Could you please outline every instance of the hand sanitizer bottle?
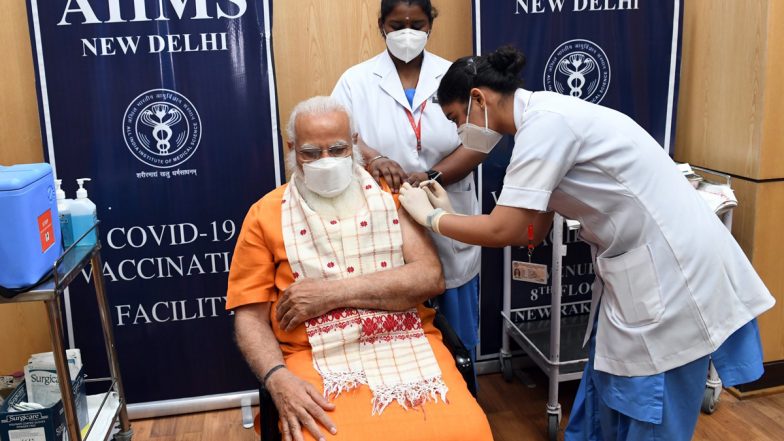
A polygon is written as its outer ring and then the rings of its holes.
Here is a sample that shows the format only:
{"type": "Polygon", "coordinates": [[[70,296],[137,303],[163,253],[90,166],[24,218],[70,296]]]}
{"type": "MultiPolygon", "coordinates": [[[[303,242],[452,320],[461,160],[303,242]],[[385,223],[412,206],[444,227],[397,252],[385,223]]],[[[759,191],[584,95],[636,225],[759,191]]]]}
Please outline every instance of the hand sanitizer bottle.
{"type": "Polygon", "coordinates": [[[66,199],[65,193],[61,188],[62,180],[58,179],[56,181],[56,189],[57,205],[63,243],[63,248],[66,249],[73,243],[73,234],[71,216],[71,205],[73,201],[72,199],[66,199]]]}
{"type": "MultiPolygon", "coordinates": [[[[76,194],[77,198],[71,204],[71,213],[73,233],[73,239],[76,241],[90,229],[97,221],[96,205],[86,197],[89,196],[83,186],[85,181],[92,181],[88,178],[76,179],[79,187],[76,194]]],[[[97,237],[94,229],[77,245],[82,246],[93,246],[97,241],[97,237]]]]}

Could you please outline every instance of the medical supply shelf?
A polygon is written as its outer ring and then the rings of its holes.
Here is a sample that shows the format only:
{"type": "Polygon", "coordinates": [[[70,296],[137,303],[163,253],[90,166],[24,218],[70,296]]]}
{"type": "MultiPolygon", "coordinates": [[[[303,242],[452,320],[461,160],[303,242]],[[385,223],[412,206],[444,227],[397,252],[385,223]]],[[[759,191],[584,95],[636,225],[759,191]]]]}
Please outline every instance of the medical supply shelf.
{"type": "MultiPolygon", "coordinates": [[[[562,411],[558,398],[558,390],[560,382],[580,379],[588,357],[587,347],[583,348],[583,338],[588,321],[588,315],[561,317],[561,295],[551,295],[550,319],[531,322],[525,322],[517,318],[517,313],[511,309],[511,270],[512,266],[511,247],[505,247],[504,252],[504,280],[502,317],[504,322],[500,355],[501,368],[505,380],[510,382],[513,378],[511,358],[510,338],[517,342],[534,363],[541,368],[548,377],[548,402],[546,407],[548,424],[548,438],[556,441],[562,417],[562,411]]],[[[567,247],[563,243],[563,234],[564,226],[571,231],[580,229],[580,224],[572,220],[566,220],[560,215],[556,213],[553,220],[553,228],[551,278],[551,293],[561,293],[563,257],[567,254],[567,247]]]]}
{"type": "Polygon", "coordinates": [[[125,396],[118,363],[111,318],[106,297],[100,252],[101,248],[100,241],[96,240],[95,244],[85,245],[87,236],[98,237],[98,221],[56,260],[53,268],[52,277],[37,288],[9,299],[0,297],[0,304],[4,304],[43,301],[46,307],[53,351],[63,403],[68,439],[72,441],[85,441],[108,440],[113,434],[115,426],[119,421],[119,432],[112,438],[117,441],[129,441],[133,438],[126,407],[125,396]],[[66,357],[61,306],[61,298],[66,289],[88,263],[93,267],[92,275],[110,372],[110,377],[105,378],[87,379],[86,382],[111,382],[107,393],[87,397],[90,411],[90,427],[83,438],[79,427],[66,357]]]}
{"type": "Polygon", "coordinates": [[[558,381],[580,380],[587,356],[587,352],[582,346],[582,342],[588,322],[588,315],[580,315],[560,318],[562,340],[559,353],[560,358],[571,361],[554,362],[549,359],[550,349],[551,320],[527,321],[520,320],[516,312],[512,310],[512,318],[504,316],[505,332],[509,334],[516,343],[527,353],[536,353],[536,357],[531,358],[544,372],[557,363],[560,368],[558,374],[558,381]]]}

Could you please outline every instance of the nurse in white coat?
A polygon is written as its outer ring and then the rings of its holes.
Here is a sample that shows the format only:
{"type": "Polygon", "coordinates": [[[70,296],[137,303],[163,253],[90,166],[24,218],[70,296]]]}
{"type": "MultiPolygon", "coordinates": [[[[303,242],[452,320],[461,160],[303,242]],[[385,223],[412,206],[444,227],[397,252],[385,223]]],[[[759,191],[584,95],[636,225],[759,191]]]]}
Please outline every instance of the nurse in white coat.
{"type": "MultiPolygon", "coordinates": [[[[389,48],[376,56],[347,70],[338,82],[331,96],[352,110],[354,131],[359,135],[363,155],[369,172],[378,180],[383,177],[395,192],[405,180],[414,185],[432,178],[443,184],[456,211],[463,214],[479,214],[472,170],[486,157],[472,150],[458,149],[460,142],[452,122],[446,119],[435,97],[439,81],[452,63],[424,50],[437,14],[429,0],[382,0],[380,4],[379,29],[389,48]]],[[[447,290],[439,299],[440,308],[467,348],[472,349],[478,344],[478,280],[480,249],[439,235],[433,235],[443,267],[447,290]]]]}
{"type": "Polygon", "coordinates": [[[688,440],[692,437],[703,395],[709,356],[727,386],[753,381],[762,375],[762,352],[755,318],[773,305],[775,301],[729,232],[680,173],[665,152],[647,132],[622,113],[575,98],[548,92],[525,91],[518,76],[524,64],[524,56],[509,46],[483,57],[464,57],[453,64],[442,80],[437,95],[447,118],[456,123],[463,146],[488,153],[504,133],[515,136],[515,143],[498,203],[490,215],[464,216],[453,214],[439,187],[402,187],[400,200],[415,220],[441,234],[468,243],[494,247],[528,244],[527,226],[533,225],[536,243],[547,233],[554,211],[582,222],[581,238],[590,245],[596,274],[591,310],[593,327],[586,334],[590,355],[566,432],[566,440],[688,440]]]}

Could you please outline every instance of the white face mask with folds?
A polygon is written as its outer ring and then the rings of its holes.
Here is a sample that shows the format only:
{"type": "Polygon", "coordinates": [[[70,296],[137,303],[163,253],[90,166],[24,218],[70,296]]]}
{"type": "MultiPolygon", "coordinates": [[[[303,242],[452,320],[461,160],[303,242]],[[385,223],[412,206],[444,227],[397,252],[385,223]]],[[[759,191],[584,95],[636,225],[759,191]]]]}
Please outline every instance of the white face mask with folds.
{"type": "Polygon", "coordinates": [[[422,53],[426,45],[429,36],[427,32],[407,28],[388,33],[385,33],[386,41],[387,46],[392,55],[405,63],[408,63],[422,53]]]}
{"type": "Polygon", "coordinates": [[[488,154],[502,138],[502,134],[488,128],[488,124],[487,107],[484,108],[485,123],[485,127],[481,127],[467,121],[470,115],[471,107],[472,97],[469,97],[466,119],[466,123],[462,124],[458,129],[458,137],[465,148],[488,154]]]}
{"type": "Polygon", "coordinates": [[[353,180],[353,159],[351,155],[343,158],[337,158],[329,157],[316,160],[302,165],[305,186],[311,191],[325,198],[333,198],[343,193],[353,180]]]}

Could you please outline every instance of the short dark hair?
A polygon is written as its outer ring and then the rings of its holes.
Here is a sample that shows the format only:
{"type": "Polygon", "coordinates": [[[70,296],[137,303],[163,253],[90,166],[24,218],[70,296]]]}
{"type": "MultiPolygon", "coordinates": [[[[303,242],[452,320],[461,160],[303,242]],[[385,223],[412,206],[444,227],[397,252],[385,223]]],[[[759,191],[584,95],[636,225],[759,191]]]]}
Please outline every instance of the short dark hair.
{"type": "Polygon", "coordinates": [[[438,11],[432,4],[430,0],[381,0],[381,4],[379,17],[381,24],[385,21],[387,17],[395,7],[402,3],[419,6],[428,17],[431,26],[433,22],[438,15],[438,11]]]}
{"type": "Polygon", "coordinates": [[[505,95],[513,94],[519,88],[523,86],[523,80],[518,76],[525,65],[526,60],[524,54],[512,46],[501,46],[495,51],[483,56],[473,56],[461,58],[454,62],[441,80],[437,95],[439,102],[442,106],[456,101],[461,102],[467,102],[471,88],[486,87],[505,95]]]}

